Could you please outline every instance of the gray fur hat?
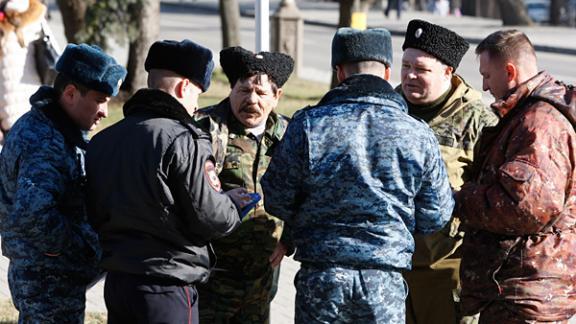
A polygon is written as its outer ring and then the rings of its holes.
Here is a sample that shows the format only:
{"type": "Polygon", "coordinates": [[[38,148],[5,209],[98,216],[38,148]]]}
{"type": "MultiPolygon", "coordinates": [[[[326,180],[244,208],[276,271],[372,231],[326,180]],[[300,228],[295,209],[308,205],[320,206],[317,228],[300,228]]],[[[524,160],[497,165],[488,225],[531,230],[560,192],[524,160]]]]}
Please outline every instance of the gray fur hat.
{"type": "Polygon", "coordinates": [[[332,43],[332,67],[335,68],[338,64],[365,61],[377,61],[381,62],[387,66],[391,66],[392,62],[392,46],[390,33],[387,29],[381,28],[368,29],[363,31],[347,27],[345,28],[339,28],[334,36],[332,43]]]}
{"type": "Polygon", "coordinates": [[[58,60],[55,67],[56,71],[77,82],[85,86],[89,89],[101,92],[113,96],[117,95],[119,88],[125,77],[127,72],[125,68],[117,63],[115,59],[105,53],[98,46],[83,44],[68,44],[64,51],[58,60]]]}
{"type": "Polygon", "coordinates": [[[462,58],[469,48],[469,43],[456,33],[443,27],[421,20],[416,19],[409,22],[407,29],[404,43],[401,49],[412,48],[421,50],[435,57],[444,63],[456,69],[462,58]]]}

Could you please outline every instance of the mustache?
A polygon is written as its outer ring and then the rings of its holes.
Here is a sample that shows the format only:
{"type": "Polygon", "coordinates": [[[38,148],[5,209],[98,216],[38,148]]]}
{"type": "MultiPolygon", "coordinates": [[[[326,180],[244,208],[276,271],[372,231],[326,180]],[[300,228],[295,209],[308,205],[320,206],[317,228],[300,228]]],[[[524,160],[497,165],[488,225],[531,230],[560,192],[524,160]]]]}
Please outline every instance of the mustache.
{"type": "Polygon", "coordinates": [[[251,113],[260,113],[260,110],[258,108],[251,105],[243,105],[240,107],[240,111],[242,112],[251,113]]]}

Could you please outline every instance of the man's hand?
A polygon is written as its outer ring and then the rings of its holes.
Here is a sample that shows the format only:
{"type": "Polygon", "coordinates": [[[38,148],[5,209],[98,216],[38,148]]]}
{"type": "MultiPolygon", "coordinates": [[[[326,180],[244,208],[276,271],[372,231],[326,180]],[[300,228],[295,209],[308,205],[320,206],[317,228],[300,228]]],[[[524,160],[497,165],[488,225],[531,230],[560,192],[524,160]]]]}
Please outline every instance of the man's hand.
{"type": "Polygon", "coordinates": [[[278,267],[281,263],[281,262],[287,251],[287,249],[283,243],[282,242],[278,242],[275,249],[272,254],[269,258],[271,265],[274,268],[278,267]]]}

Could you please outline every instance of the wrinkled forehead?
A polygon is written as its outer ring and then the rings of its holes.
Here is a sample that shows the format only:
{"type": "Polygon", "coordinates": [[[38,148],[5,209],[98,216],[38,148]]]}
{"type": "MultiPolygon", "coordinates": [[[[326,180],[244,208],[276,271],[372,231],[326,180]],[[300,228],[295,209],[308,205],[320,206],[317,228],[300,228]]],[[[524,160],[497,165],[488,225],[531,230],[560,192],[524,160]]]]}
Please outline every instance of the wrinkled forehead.
{"type": "Polygon", "coordinates": [[[254,74],[238,80],[236,86],[243,88],[253,88],[261,90],[268,90],[272,91],[274,89],[272,80],[268,76],[268,75],[262,72],[257,72],[254,74]]]}

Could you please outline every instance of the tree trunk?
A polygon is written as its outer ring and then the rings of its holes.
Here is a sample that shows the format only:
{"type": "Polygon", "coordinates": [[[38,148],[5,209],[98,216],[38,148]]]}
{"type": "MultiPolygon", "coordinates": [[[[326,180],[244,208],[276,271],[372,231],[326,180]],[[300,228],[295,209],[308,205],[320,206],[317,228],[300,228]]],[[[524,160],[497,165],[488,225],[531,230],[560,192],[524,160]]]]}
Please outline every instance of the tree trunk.
{"type": "Polygon", "coordinates": [[[462,6],[461,10],[463,15],[472,16],[476,16],[476,0],[466,0],[462,1],[462,6]]]}
{"type": "Polygon", "coordinates": [[[56,0],[58,6],[61,13],[64,27],[65,35],[68,43],[78,43],[76,35],[83,27],[86,10],[89,4],[89,1],[83,0],[56,0]]]}
{"type": "Polygon", "coordinates": [[[500,0],[477,0],[476,3],[476,16],[483,17],[498,19],[502,18],[501,17],[500,12],[500,8],[499,4],[500,0]]]}
{"type": "Polygon", "coordinates": [[[239,4],[237,0],[219,0],[221,22],[222,34],[222,47],[225,48],[233,46],[240,46],[240,13],[239,4]]]}
{"type": "Polygon", "coordinates": [[[338,28],[343,27],[349,27],[351,24],[353,5],[354,7],[354,0],[342,0],[340,1],[339,10],[339,15],[338,28]]]}
{"type": "Polygon", "coordinates": [[[551,0],[550,3],[550,24],[556,26],[561,24],[561,15],[562,9],[565,5],[565,1],[563,0],[551,0]]]}
{"type": "Polygon", "coordinates": [[[148,0],[142,6],[133,12],[135,24],[140,32],[138,37],[129,43],[129,49],[127,67],[128,74],[122,86],[127,95],[131,95],[139,89],[147,86],[147,74],[144,68],[145,60],[149,49],[153,42],[158,39],[159,34],[160,16],[160,0],[148,0]]]}
{"type": "Polygon", "coordinates": [[[523,0],[498,0],[500,10],[502,17],[502,21],[504,26],[509,26],[520,25],[524,26],[533,25],[533,22],[527,14],[525,6],[523,0]]]}

